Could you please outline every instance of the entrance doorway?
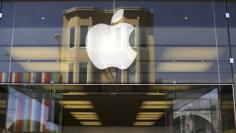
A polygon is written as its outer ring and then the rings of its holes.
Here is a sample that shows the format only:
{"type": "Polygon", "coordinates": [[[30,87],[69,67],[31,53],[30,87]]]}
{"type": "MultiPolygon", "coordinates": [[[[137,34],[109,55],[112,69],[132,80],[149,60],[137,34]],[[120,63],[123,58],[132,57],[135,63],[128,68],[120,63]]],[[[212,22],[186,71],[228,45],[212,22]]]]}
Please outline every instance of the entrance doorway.
{"type": "Polygon", "coordinates": [[[135,133],[139,132],[146,133],[152,133],[156,132],[167,133],[212,133],[235,132],[235,124],[234,107],[232,85],[95,85],[8,85],[1,85],[0,112],[0,132],[14,133],[18,132],[23,133],[47,133],[108,133],[135,133]]]}

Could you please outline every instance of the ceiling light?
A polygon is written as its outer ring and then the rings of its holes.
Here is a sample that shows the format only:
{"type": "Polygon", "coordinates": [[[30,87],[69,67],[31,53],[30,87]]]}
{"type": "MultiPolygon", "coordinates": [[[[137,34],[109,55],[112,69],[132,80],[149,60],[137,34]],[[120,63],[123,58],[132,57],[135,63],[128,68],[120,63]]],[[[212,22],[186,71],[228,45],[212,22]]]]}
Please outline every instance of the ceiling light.
{"type": "Polygon", "coordinates": [[[86,109],[92,109],[93,107],[92,103],[89,101],[60,101],[60,104],[62,104],[64,108],[70,108],[71,110],[71,108],[86,109]]]}
{"type": "MultiPolygon", "coordinates": [[[[16,47],[12,48],[12,57],[17,60],[24,60],[28,59],[37,60],[54,60],[58,59],[59,55],[59,48],[55,47],[16,47]]],[[[8,55],[11,51],[7,49],[6,50],[8,53],[8,55]]]]}
{"type": "Polygon", "coordinates": [[[155,117],[160,116],[164,114],[164,112],[142,112],[138,113],[138,116],[141,117],[155,117]]]}
{"type": "Polygon", "coordinates": [[[71,112],[71,114],[76,115],[96,115],[96,113],[94,112],[71,112]]]}
{"type": "Polygon", "coordinates": [[[97,114],[94,112],[71,112],[72,116],[76,119],[83,120],[98,120],[99,119],[97,114]]]}
{"type": "Polygon", "coordinates": [[[161,96],[167,95],[167,93],[163,93],[155,92],[149,92],[147,93],[146,94],[146,95],[150,95],[161,96]]]}
{"type": "Polygon", "coordinates": [[[168,47],[163,50],[163,55],[161,57],[162,60],[216,60],[218,54],[220,55],[226,50],[224,49],[219,49],[219,50],[214,47],[168,47]],[[200,53],[202,54],[199,54],[200,53]]]}
{"type": "Polygon", "coordinates": [[[64,108],[71,109],[91,109],[94,107],[91,105],[63,105],[64,108]]]}
{"type": "Polygon", "coordinates": [[[83,92],[70,92],[66,93],[61,93],[61,94],[66,96],[79,95],[87,95],[87,93],[83,92]]]}
{"type": "Polygon", "coordinates": [[[164,86],[166,87],[161,87],[159,91],[186,91],[190,89],[192,87],[190,86],[164,86]]]}
{"type": "Polygon", "coordinates": [[[64,105],[67,104],[80,105],[88,105],[89,103],[89,105],[93,104],[89,101],[60,101],[60,103],[64,105]]]}
{"type": "Polygon", "coordinates": [[[161,117],[150,117],[144,118],[146,117],[141,117],[139,118],[139,117],[135,119],[137,120],[157,120],[161,117]]]}
{"type": "Polygon", "coordinates": [[[165,114],[162,112],[141,112],[139,113],[138,114],[136,120],[156,120],[158,119],[163,115],[165,114]]]}
{"type": "Polygon", "coordinates": [[[170,107],[172,103],[171,101],[144,101],[142,104],[141,108],[144,109],[165,109],[170,108],[170,107]]]}
{"type": "Polygon", "coordinates": [[[157,69],[158,72],[207,72],[213,64],[212,62],[162,62],[158,64],[157,69]]]}
{"type": "Polygon", "coordinates": [[[72,116],[77,120],[99,120],[99,118],[95,117],[84,117],[76,116],[72,116]]]}
{"type": "Polygon", "coordinates": [[[150,126],[155,124],[155,122],[135,122],[134,125],[137,126],[150,126]]]}
{"type": "Polygon", "coordinates": [[[81,122],[80,121],[81,125],[88,126],[99,126],[103,124],[100,122],[87,122],[83,121],[85,122],[81,122]]]}

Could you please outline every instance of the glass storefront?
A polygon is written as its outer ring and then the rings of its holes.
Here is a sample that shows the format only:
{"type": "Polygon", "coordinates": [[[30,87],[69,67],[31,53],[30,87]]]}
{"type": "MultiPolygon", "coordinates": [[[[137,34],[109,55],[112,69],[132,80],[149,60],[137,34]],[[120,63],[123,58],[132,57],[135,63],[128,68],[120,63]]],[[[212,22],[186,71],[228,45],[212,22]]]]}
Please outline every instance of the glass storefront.
{"type": "MultiPolygon", "coordinates": [[[[230,57],[234,57],[235,53],[234,47],[235,1],[181,1],[175,0],[171,1],[153,0],[125,0],[88,0],[52,0],[46,1],[40,0],[34,1],[2,0],[2,11],[3,15],[0,21],[1,30],[0,31],[0,59],[1,63],[0,70],[1,74],[0,78],[2,83],[35,83],[56,84],[67,83],[76,84],[81,83],[85,84],[130,83],[134,84],[147,83],[233,83],[233,71],[234,65],[230,64],[230,57]],[[104,24],[111,25],[112,16],[120,9],[124,10],[124,19],[119,21],[133,25],[134,31],[128,38],[129,43],[132,49],[137,54],[135,60],[131,59],[133,63],[132,67],[118,71],[116,69],[110,68],[101,70],[97,69],[96,62],[101,62],[109,68],[108,62],[115,60],[116,65],[121,66],[124,62],[129,61],[128,55],[117,52],[111,51],[102,57],[94,55],[93,57],[100,58],[94,61],[90,60],[86,44],[86,34],[98,24],[104,24]],[[226,12],[230,12],[230,19],[226,17],[226,12]],[[120,58],[124,58],[123,62],[120,58]]],[[[100,36],[108,34],[103,31],[89,39],[98,41],[90,41],[91,43],[96,44],[103,42],[100,36]]],[[[115,40],[119,44],[119,30],[116,30],[115,40]]],[[[105,42],[111,43],[109,39],[105,42]]],[[[111,63],[111,67],[115,65],[111,63]]]]}
{"type": "Polygon", "coordinates": [[[0,0],[0,133],[83,133],[104,132],[119,133],[133,132],[152,133],[156,132],[175,133],[236,133],[235,111],[235,97],[236,67],[235,63],[236,53],[236,16],[236,1],[232,0],[132,0],[0,0]]]}
{"type": "Polygon", "coordinates": [[[235,125],[233,99],[232,92],[232,85],[226,85],[222,86],[216,85],[156,85],[136,86],[124,85],[120,86],[116,85],[83,86],[75,85],[53,86],[53,85],[38,86],[32,85],[2,85],[1,88],[1,126],[1,133],[42,133],[80,133],[109,132],[113,133],[124,132],[144,132],[151,133],[155,132],[178,133],[234,133],[235,125]]]}

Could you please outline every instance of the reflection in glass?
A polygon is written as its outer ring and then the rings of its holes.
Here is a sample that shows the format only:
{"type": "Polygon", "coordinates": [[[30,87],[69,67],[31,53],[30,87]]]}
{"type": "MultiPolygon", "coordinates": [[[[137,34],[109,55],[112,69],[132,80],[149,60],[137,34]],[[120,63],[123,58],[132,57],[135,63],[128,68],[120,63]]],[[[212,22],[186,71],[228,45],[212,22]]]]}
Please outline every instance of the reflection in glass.
{"type": "Polygon", "coordinates": [[[71,48],[75,47],[75,34],[76,36],[75,31],[76,33],[75,27],[71,27],[70,29],[69,27],[69,39],[70,37],[69,42],[69,48],[71,48]]]}
{"type": "Polygon", "coordinates": [[[128,68],[127,73],[128,84],[129,83],[136,83],[136,64],[134,63],[128,68]]]}
{"type": "Polygon", "coordinates": [[[9,88],[8,104],[7,113],[7,122],[6,127],[9,131],[14,132],[58,132],[58,125],[54,123],[54,112],[52,111],[55,103],[53,101],[55,100],[45,99],[38,99],[32,98],[13,88],[9,88]]]}
{"type": "Polygon", "coordinates": [[[87,81],[88,75],[87,77],[88,70],[87,72],[88,67],[87,69],[88,64],[84,62],[80,62],[79,65],[79,83],[87,83],[87,81]]]}
{"type": "Polygon", "coordinates": [[[84,26],[80,26],[80,45],[81,49],[82,47],[86,47],[86,38],[88,31],[88,26],[82,25],[84,26]]]}

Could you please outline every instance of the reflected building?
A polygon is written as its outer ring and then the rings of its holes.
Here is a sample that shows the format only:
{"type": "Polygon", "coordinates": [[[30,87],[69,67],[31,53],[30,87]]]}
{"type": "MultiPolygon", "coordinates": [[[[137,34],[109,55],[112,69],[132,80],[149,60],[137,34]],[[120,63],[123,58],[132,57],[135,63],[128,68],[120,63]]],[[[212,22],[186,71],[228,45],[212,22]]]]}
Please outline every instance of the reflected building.
{"type": "Polygon", "coordinates": [[[154,45],[153,22],[153,14],[151,10],[140,8],[124,8],[124,15],[122,19],[118,22],[128,23],[134,26],[135,30],[131,34],[129,40],[131,46],[137,53],[136,59],[130,67],[126,70],[122,70],[115,68],[110,68],[103,70],[98,70],[92,63],[89,58],[87,54],[86,47],[86,36],[89,29],[94,25],[102,23],[110,25],[112,16],[113,16],[114,12],[113,10],[102,10],[94,8],[79,8],[75,7],[64,11],[63,29],[62,42],[60,57],[61,62],[60,69],[62,73],[62,82],[65,83],[155,83],[155,79],[156,75],[155,70],[155,49],[154,45]]]}

